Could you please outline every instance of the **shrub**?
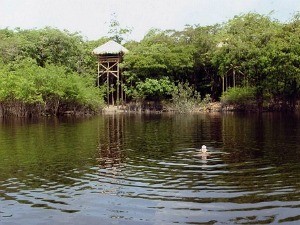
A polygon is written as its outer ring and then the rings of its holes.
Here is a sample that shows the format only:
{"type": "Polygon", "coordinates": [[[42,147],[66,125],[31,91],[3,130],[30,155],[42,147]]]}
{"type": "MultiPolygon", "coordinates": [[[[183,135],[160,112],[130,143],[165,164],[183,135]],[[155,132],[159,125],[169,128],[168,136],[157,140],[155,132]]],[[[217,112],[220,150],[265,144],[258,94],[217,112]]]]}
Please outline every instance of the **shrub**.
{"type": "Polygon", "coordinates": [[[164,78],[158,79],[146,78],[146,80],[142,82],[143,81],[137,82],[137,83],[135,87],[133,87],[125,89],[126,93],[131,97],[134,99],[139,99],[139,100],[147,98],[147,99],[156,100],[162,100],[167,97],[170,96],[174,89],[174,84],[166,77],[162,77],[164,78]]]}
{"type": "Polygon", "coordinates": [[[201,98],[199,93],[195,91],[194,90],[192,87],[190,87],[188,83],[179,83],[172,94],[172,98],[173,106],[175,110],[181,112],[179,113],[189,112],[193,111],[201,102],[201,98]]]}
{"type": "Polygon", "coordinates": [[[46,65],[44,68],[39,66],[31,59],[26,59],[12,64],[4,65],[0,68],[0,104],[5,111],[9,108],[9,112],[6,114],[23,116],[29,114],[25,111],[29,108],[38,107],[40,112],[40,113],[55,114],[62,113],[67,110],[89,110],[96,110],[104,106],[103,92],[94,85],[94,80],[89,76],[83,77],[74,72],[68,72],[66,68],[54,65],[46,65]]]}
{"type": "Polygon", "coordinates": [[[227,90],[227,91],[222,94],[221,99],[222,104],[229,105],[240,105],[242,106],[252,104],[255,99],[255,88],[251,87],[234,87],[227,90]]]}

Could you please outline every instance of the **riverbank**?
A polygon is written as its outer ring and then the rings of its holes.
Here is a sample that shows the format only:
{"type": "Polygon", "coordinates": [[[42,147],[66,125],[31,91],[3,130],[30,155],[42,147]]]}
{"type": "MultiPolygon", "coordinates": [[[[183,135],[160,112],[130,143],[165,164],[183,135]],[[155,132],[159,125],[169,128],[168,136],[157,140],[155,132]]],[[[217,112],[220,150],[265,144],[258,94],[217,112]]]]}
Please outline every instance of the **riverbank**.
{"type": "MultiPolygon", "coordinates": [[[[183,113],[177,109],[176,108],[169,105],[155,104],[155,105],[148,103],[144,104],[144,105],[140,104],[136,104],[130,103],[126,105],[116,106],[110,105],[105,107],[102,109],[102,113],[106,114],[123,113],[133,112],[134,113],[161,113],[166,112],[183,113]]],[[[204,106],[194,107],[190,110],[185,112],[184,113],[193,112],[219,112],[223,111],[222,105],[219,101],[214,103],[210,103],[204,106]]]]}
{"type": "MultiPolygon", "coordinates": [[[[107,114],[130,113],[161,113],[165,112],[178,113],[205,113],[228,112],[260,112],[256,104],[248,105],[226,105],[219,102],[212,102],[205,104],[198,105],[194,106],[177,108],[172,104],[168,103],[146,102],[142,104],[138,103],[131,102],[125,105],[114,106],[112,105],[107,106],[97,109],[93,109],[89,107],[79,106],[70,107],[62,106],[58,107],[55,111],[48,108],[43,105],[39,104],[21,104],[20,102],[17,104],[0,104],[0,117],[19,117],[28,118],[32,117],[55,116],[69,116],[82,117],[91,116],[99,114],[107,114]]],[[[283,104],[265,104],[261,112],[275,112],[296,111],[300,111],[300,106],[299,101],[293,110],[284,106],[283,104]]]]}
{"type": "MultiPolygon", "coordinates": [[[[186,109],[186,111],[180,111],[173,106],[169,104],[161,104],[150,102],[142,104],[138,104],[130,103],[125,105],[117,106],[107,106],[102,109],[102,113],[106,114],[121,113],[133,112],[138,113],[160,113],[164,112],[185,113],[204,113],[227,112],[258,112],[260,111],[256,104],[246,105],[235,105],[223,104],[220,102],[212,102],[198,106],[194,106],[189,109],[190,110],[186,109]]],[[[296,111],[300,111],[300,102],[298,102],[293,109],[287,107],[283,104],[265,104],[260,112],[277,112],[296,111]]]]}

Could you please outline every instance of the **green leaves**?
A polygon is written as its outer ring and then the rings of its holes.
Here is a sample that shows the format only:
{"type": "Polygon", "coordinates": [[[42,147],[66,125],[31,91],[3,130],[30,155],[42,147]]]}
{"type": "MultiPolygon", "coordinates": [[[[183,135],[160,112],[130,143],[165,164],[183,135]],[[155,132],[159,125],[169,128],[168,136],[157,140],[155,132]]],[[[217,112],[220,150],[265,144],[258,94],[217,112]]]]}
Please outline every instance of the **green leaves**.
{"type": "Polygon", "coordinates": [[[237,105],[252,105],[255,100],[255,88],[251,87],[234,87],[229,89],[225,92],[222,95],[221,100],[223,104],[228,105],[232,105],[230,104],[237,105]]]}
{"type": "MultiPolygon", "coordinates": [[[[160,100],[176,98],[169,93],[176,85],[183,83],[195,90],[203,96],[209,93],[213,100],[218,100],[223,92],[232,87],[240,87],[242,92],[249,86],[254,87],[255,96],[260,104],[267,96],[269,101],[287,102],[293,104],[300,95],[300,17],[298,13],[288,23],[282,23],[267,16],[251,13],[236,16],[224,24],[203,27],[199,26],[187,26],[181,31],[151,29],[140,42],[131,41],[125,44],[130,51],[124,57],[121,65],[122,73],[122,87],[126,92],[128,99],[151,99],[160,100]]],[[[14,30],[4,29],[0,30],[0,55],[1,77],[0,100],[7,101],[13,99],[31,104],[58,104],[62,101],[68,105],[85,104],[94,106],[101,103],[93,95],[103,96],[101,91],[94,87],[97,70],[97,61],[90,51],[109,40],[106,36],[95,41],[86,41],[77,33],[72,33],[48,27],[40,30],[14,30]]],[[[110,26],[109,37],[121,42],[130,31],[129,29],[121,29],[118,20],[112,19],[110,26]]],[[[230,90],[234,96],[238,96],[238,91],[230,90]]]]}
{"type": "Polygon", "coordinates": [[[0,77],[0,104],[19,105],[38,105],[43,109],[44,113],[53,114],[58,114],[60,110],[76,110],[76,108],[86,108],[97,109],[103,105],[103,94],[99,88],[95,87],[95,80],[91,74],[96,73],[96,59],[91,52],[98,44],[102,44],[108,39],[104,38],[97,41],[85,42],[79,34],[47,27],[43,29],[24,30],[18,29],[13,31],[8,29],[0,30],[0,62],[1,66],[0,77]]]}
{"type": "Polygon", "coordinates": [[[180,83],[174,88],[174,92],[173,90],[172,93],[173,109],[174,107],[178,112],[183,113],[187,112],[192,111],[198,106],[199,106],[201,102],[201,98],[199,94],[195,91],[194,91],[192,87],[190,87],[188,83],[180,83]]]}
{"type": "Polygon", "coordinates": [[[69,107],[89,107],[93,109],[99,108],[103,103],[103,95],[100,91],[100,89],[94,86],[93,79],[79,76],[77,73],[69,73],[65,68],[52,65],[47,65],[43,68],[36,65],[32,60],[29,59],[18,62],[18,64],[3,66],[0,72],[0,81],[1,85],[0,90],[0,104],[2,103],[17,102],[31,105],[36,104],[43,105],[45,110],[51,113],[57,114],[60,107],[68,108],[69,107]]]}
{"type": "MultiPolygon", "coordinates": [[[[244,15],[238,16],[227,22],[219,34],[219,42],[226,43],[225,45],[219,46],[212,58],[212,63],[218,67],[219,74],[228,80],[235,79],[235,84],[229,83],[229,86],[238,86],[243,87],[249,85],[256,87],[255,95],[258,102],[267,96],[278,101],[289,101],[299,95],[299,60],[300,53],[299,46],[300,41],[299,34],[296,30],[299,25],[296,18],[292,23],[286,24],[282,24],[277,21],[271,20],[269,17],[253,13],[249,13],[244,15]]],[[[232,99],[238,96],[238,89],[228,90],[233,95],[232,99]]]]}
{"type": "Polygon", "coordinates": [[[157,100],[165,99],[170,97],[170,88],[174,86],[173,82],[185,78],[189,72],[193,71],[194,60],[193,59],[194,48],[186,43],[186,37],[181,32],[169,31],[151,30],[140,43],[131,43],[127,46],[130,52],[124,56],[124,61],[122,66],[125,70],[124,74],[127,84],[127,89],[131,96],[138,96],[141,98],[154,98],[157,100]]]}
{"type": "Polygon", "coordinates": [[[20,59],[31,58],[35,61],[37,65],[44,67],[48,64],[53,64],[66,67],[68,70],[83,73],[88,70],[88,63],[91,53],[92,48],[87,51],[89,47],[89,43],[84,43],[82,37],[77,33],[71,33],[67,31],[61,31],[55,28],[45,27],[47,28],[36,30],[37,29],[29,30],[22,30],[18,29],[13,31],[5,29],[0,31],[0,57],[3,61],[8,62],[16,61],[20,59]]]}
{"type": "Polygon", "coordinates": [[[113,17],[110,22],[110,28],[108,33],[109,33],[111,39],[120,44],[125,40],[127,35],[131,33],[132,29],[128,28],[129,27],[123,28],[121,27],[119,21],[118,21],[115,13],[111,15],[113,16],[113,17]]]}
{"type": "Polygon", "coordinates": [[[136,99],[143,99],[147,97],[151,99],[160,100],[167,97],[169,94],[170,96],[174,89],[174,84],[170,81],[168,77],[164,77],[160,79],[154,79],[148,78],[144,81],[137,82],[136,86],[133,88],[126,89],[127,94],[132,97],[136,99]]]}

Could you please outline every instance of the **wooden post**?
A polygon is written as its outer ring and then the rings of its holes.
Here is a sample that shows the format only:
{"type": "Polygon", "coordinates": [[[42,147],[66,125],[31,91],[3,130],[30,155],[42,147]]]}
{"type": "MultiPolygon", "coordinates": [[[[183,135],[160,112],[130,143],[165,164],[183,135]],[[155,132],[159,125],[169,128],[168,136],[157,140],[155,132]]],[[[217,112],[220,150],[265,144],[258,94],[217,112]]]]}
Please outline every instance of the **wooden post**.
{"type": "Polygon", "coordinates": [[[122,107],[124,103],[124,99],[123,86],[122,77],[120,77],[120,85],[121,99],[122,107]]]}
{"type": "Polygon", "coordinates": [[[117,64],[117,88],[116,86],[117,90],[117,99],[116,97],[117,105],[117,109],[119,109],[119,85],[120,87],[119,79],[120,81],[119,77],[120,73],[119,75],[119,61],[117,64]]]}
{"type": "Polygon", "coordinates": [[[99,82],[100,76],[100,64],[98,59],[98,67],[97,80],[97,85],[99,89],[100,84],[100,80],[99,82]]]}
{"type": "Polygon", "coordinates": [[[109,73],[107,70],[107,104],[109,107],[109,73]]]}

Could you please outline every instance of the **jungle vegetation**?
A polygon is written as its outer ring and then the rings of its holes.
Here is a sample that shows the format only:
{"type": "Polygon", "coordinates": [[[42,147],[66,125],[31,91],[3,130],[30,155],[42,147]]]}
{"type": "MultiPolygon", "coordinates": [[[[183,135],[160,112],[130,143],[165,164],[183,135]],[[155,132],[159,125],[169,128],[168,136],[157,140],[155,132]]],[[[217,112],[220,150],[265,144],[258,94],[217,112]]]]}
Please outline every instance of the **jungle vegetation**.
{"type": "Polygon", "coordinates": [[[86,40],[78,33],[72,33],[49,27],[42,29],[25,30],[19,29],[0,29],[0,114],[26,116],[41,114],[59,115],[67,111],[88,111],[95,112],[104,105],[105,99],[103,88],[96,87],[97,59],[91,54],[91,50],[111,39],[123,44],[130,52],[123,57],[122,72],[124,79],[123,88],[126,94],[126,101],[140,101],[171,102],[176,107],[187,108],[202,102],[220,101],[224,104],[236,105],[243,108],[254,107],[258,110],[265,108],[294,110],[299,99],[300,87],[300,14],[295,14],[288,22],[281,22],[272,18],[268,15],[262,15],[254,13],[250,13],[236,16],[225,23],[210,26],[188,25],[181,31],[151,29],[141,41],[125,41],[124,35],[131,29],[121,29],[118,21],[111,22],[111,31],[108,37],[103,37],[95,41],[86,40]]]}

